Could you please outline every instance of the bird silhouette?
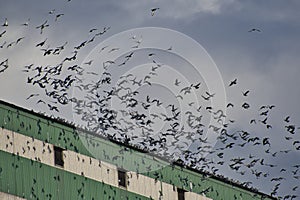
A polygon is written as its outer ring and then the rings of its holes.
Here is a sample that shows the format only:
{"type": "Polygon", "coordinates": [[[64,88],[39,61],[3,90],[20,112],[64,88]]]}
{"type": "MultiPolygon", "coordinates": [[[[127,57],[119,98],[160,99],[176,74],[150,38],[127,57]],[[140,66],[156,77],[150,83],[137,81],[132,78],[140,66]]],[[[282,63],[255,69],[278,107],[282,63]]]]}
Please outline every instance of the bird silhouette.
{"type": "Polygon", "coordinates": [[[40,41],[37,45],[36,43],[36,47],[40,47],[44,46],[47,40],[47,37],[46,39],[41,42],[40,41]]]}
{"type": "Polygon", "coordinates": [[[249,32],[261,32],[261,30],[256,28],[253,28],[248,31],[249,32]]]}
{"type": "Polygon", "coordinates": [[[30,18],[28,18],[28,20],[22,24],[20,25],[23,26],[29,26],[30,18]]]}
{"type": "Polygon", "coordinates": [[[32,94],[30,95],[25,99],[28,100],[33,97],[38,96],[40,95],[38,94],[32,94]]]}
{"type": "Polygon", "coordinates": [[[6,32],[6,30],[4,30],[1,34],[0,32],[0,37],[2,37],[6,32]]]}
{"type": "Polygon", "coordinates": [[[244,92],[243,91],[243,96],[246,96],[244,97],[248,96],[248,95],[250,91],[248,90],[244,92]]]}
{"type": "Polygon", "coordinates": [[[61,13],[59,15],[58,13],[55,17],[55,22],[57,22],[59,18],[63,16],[65,14],[61,13]]]}
{"type": "Polygon", "coordinates": [[[2,26],[7,27],[8,25],[8,21],[6,17],[5,20],[3,24],[2,25],[2,26]]]}
{"type": "Polygon", "coordinates": [[[2,73],[7,70],[9,66],[8,63],[8,59],[5,60],[0,63],[0,73],[2,73]]]}
{"type": "Polygon", "coordinates": [[[57,106],[54,106],[50,104],[48,104],[48,105],[50,111],[54,111],[59,112],[59,110],[57,106]]]}
{"type": "Polygon", "coordinates": [[[245,101],[242,105],[243,108],[245,109],[249,109],[250,107],[250,105],[246,102],[245,101]]]}
{"type": "Polygon", "coordinates": [[[156,12],[157,11],[161,8],[155,7],[157,8],[152,8],[151,11],[151,16],[154,16],[156,12]]]}
{"type": "Polygon", "coordinates": [[[230,82],[229,87],[230,87],[237,84],[237,78],[235,79],[234,80],[230,82]]]}
{"type": "Polygon", "coordinates": [[[40,34],[42,34],[44,29],[47,27],[49,27],[49,24],[46,23],[48,23],[47,19],[45,22],[40,25],[36,27],[36,29],[40,29],[40,34]]]}

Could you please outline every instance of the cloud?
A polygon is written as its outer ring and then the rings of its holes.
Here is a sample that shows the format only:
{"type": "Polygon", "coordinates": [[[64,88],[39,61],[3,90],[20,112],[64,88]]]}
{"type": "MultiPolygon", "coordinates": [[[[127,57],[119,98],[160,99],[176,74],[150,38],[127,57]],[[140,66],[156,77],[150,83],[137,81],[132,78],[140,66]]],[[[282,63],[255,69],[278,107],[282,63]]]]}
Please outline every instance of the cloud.
{"type": "MultiPolygon", "coordinates": [[[[145,10],[149,10],[155,7],[159,7],[160,9],[157,15],[161,17],[177,19],[190,17],[192,15],[201,13],[206,14],[211,14],[216,15],[221,14],[223,10],[229,6],[233,9],[239,8],[239,4],[237,0],[229,0],[225,1],[221,0],[170,0],[160,1],[156,0],[152,2],[145,3],[140,1],[134,1],[130,0],[126,3],[122,4],[121,8],[122,6],[126,10],[131,11],[135,13],[145,12],[145,10]]],[[[119,0],[114,3],[120,5],[119,0]]],[[[150,10],[149,12],[150,15],[150,10]]]]}
{"type": "MultiPolygon", "coordinates": [[[[225,6],[231,5],[237,2],[235,1],[237,0],[222,1],[224,0],[188,0],[184,1],[180,0],[175,0],[176,3],[178,11],[185,11],[183,13],[185,12],[185,15],[188,15],[201,12],[205,13],[216,14],[220,14],[222,10],[225,6]]],[[[168,2],[171,3],[171,2],[172,1],[168,2]]]]}

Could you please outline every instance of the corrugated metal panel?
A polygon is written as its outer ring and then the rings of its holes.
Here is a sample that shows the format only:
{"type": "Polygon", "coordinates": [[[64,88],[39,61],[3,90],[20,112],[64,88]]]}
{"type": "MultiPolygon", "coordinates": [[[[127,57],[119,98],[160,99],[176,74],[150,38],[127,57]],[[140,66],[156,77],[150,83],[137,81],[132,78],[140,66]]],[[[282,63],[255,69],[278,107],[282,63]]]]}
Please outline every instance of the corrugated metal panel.
{"type": "Polygon", "coordinates": [[[15,178],[16,176],[15,181],[16,179],[15,186],[16,191],[15,194],[18,194],[16,195],[21,196],[23,191],[23,185],[22,181],[17,181],[17,177],[22,177],[23,175],[23,162],[20,160],[19,162],[17,158],[15,158],[16,167],[15,174],[15,178]]]}
{"type": "Polygon", "coordinates": [[[1,127],[5,127],[10,130],[13,128],[12,123],[12,118],[11,111],[8,109],[0,109],[0,122],[1,127]]]}
{"type": "MultiPolygon", "coordinates": [[[[256,195],[250,192],[233,186],[211,178],[201,176],[201,175],[191,172],[183,168],[178,167],[166,166],[165,168],[155,171],[147,173],[147,175],[153,178],[159,177],[158,179],[168,183],[172,185],[175,185],[180,188],[200,194],[204,194],[208,197],[214,199],[225,199],[223,200],[232,199],[237,199],[241,197],[244,200],[248,200],[261,199],[260,195],[256,195]],[[192,190],[190,184],[193,183],[192,190]]],[[[264,199],[269,199],[268,197],[264,199]]]]}
{"type": "Polygon", "coordinates": [[[95,199],[126,199],[127,195],[129,199],[136,199],[145,200],[149,198],[138,195],[119,188],[108,185],[74,174],[70,173],[58,168],[52,167],[24,158],[13,155],[6,152],[0,151],[0,191],[12,194],[29,199],[49,199],[51,194],[52,199],[62,200],[69,199],[92,199],[92,197],[95,199]]]}
{"type": "Polygon", "coordinates": [[[40,140],[48,142],[60,147],[78,152],[82,154],[115,164],[119,167],[127,169],[127,170],[145,172],[147,166],[151,165],[153,161],[151,157],[147,158],[142,154],[138,152],[134,152],[131,150],[124,150],[124,147],[113,143],[107,140],[84,133],[76,133],[79,132],[70,128],[51,121],[36,117],[27,113],[16,110],[2,105],[0,111],[0,117],[4,116],[13,115],[8,118],[10,122],[15,118],[13,125],[5,124],[4,127],[10,130],[17,131],[25,135],[33,137],[40,140]],[[89,152],[84,145],[84,144],[89,147],[89,152]],[[77,136],[80,135],[80,138],[77,136]],[[11,111],[7,110],[11,109],[11,111]]]}

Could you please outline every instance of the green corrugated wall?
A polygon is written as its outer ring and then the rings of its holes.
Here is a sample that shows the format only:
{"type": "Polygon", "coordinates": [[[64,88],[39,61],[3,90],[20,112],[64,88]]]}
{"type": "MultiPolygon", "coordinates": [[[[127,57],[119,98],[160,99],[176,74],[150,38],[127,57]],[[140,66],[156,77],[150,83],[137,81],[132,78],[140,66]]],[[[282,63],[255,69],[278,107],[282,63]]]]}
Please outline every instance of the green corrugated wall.
{"type": "MultiPolygon", "coordinates": [[[[189,191],[190,190],[189,185],[190,182],[194,183],[193,192],[200,194],[205,190],[208,189],[207,196],[216,200],[229,200],[241,197],[245,200],[262,199],[262,196],[244,189],[231,186],[230,184],[224,183],[213,178],[203,178],[201,174],[176,166],[177,167],[171,167],[168,163],[158,159],[153,159],[153,156],[122,146],[105,139],[98,137],[92,135],[58,123],[53,120],[38,116],[29,112],[4,104],[0,102],[0,126],[7,129],[56,145],[69,150],[75,151],[94,158],[111,163],[130,171],[135,171],[144,174],[153,178],[157,178],[157,173],[160,174],[158,179],[189,191]],[[92,153],[86,149],[85,145],[87,144],[92,153]],[[160,170],[153,171],[153,169],[158,169],[160,170]]],[[[263,198],[267,199],[271,198],[263,198]]]]}
{"type": "Polygon", "coordinates": [[[53,167],[15,155],[0,150],[0,191],[28,199],[34,199],[45,200],[49,199],[58,200],[77,200],[75,199],[98,200],[116,200],[120,199],[129,200],[148,200],[149,198],[129,192],[125,190],[86,178],[82,176],[71,173],[58,168],[53,167]]]}
{"type": "MultiPolygon", "coordinates": [[[[35,116],[32,114],[17,110],[8,106],[0,104],[0,126],[7,129],[53,144],[62,148],[78,152],[85,155],[104,161],[111,163],[128,170],[142,172],[146,171],[146,167],[153,163],[153,158],[142,153],[111,142],[108,140],[85,133],[81,131],[68,127],[52,121],[35,116]],[[87,144],[88,145],[89,151],[86,149],[87,144]]],[[[158,161],[155,167],[160,167],[166,165],[163,161],[161,165],[158,161]]]]}
{"type": "Polygon", "coordinates": [[[209,191],[205,195],[215,200],[234,200],[236,199],[249,200],[270,199],[249,191],[242,189],[212,178],[206,177],[195,172],[177,166],[173,166],[173,167],[169,165],[159,170],[151,172],[146,173],[146,175],[155,178],[159,177],[159,180],[176,186],[185,190],[201,194],[206,190],[209,191]],[[192,189],[190,189],[190,183],[194,183],[192,189]]]}

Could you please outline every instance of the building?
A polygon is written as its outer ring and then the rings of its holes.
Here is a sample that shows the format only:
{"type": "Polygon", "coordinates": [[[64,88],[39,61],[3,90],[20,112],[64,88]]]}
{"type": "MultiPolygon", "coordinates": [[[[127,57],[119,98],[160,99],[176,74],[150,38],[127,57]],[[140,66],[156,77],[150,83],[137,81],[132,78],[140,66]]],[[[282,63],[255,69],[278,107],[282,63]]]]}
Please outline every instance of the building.
{"type": "Polygon", "coordinates": [[[0,102],[0,199],[25,199],[54,200],[58,199],[67,200],[80,199],[99,200],[106,199],[143,200],[150,199],[179,200],[228,200],[241,199],[246,200],[275,199],[269,196],[259,192],[245,188],[237,184],[176,164],[171,165],[163,159],[129,146],[100,137],[86,131],[77,129],[72,125],[33,112],[2,101],[0,102]]]}

